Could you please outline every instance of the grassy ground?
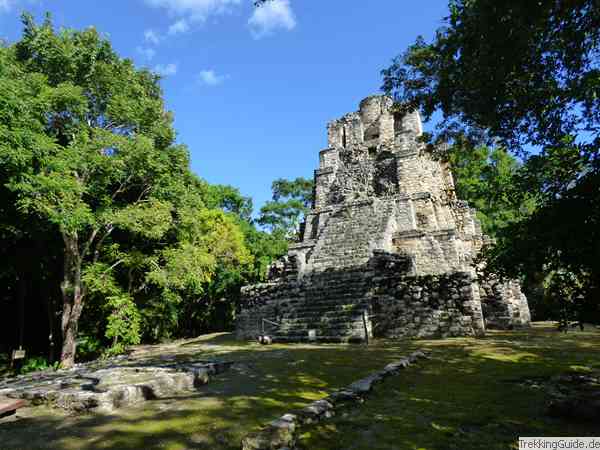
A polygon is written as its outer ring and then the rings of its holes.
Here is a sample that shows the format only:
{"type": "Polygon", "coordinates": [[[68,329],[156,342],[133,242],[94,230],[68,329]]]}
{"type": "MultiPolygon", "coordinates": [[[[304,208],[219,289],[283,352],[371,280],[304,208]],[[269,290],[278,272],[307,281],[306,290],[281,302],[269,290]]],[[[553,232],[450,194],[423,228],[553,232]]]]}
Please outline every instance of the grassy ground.
{"type": "Polygon", "coordinates": [[[518,435],[561,435],[582,436],[594,434],[591,425],[567,423],[544,417],[544,393],[515,382],[524,377],[550,376],[571,369],[600,368],[600,332],[577,332],[562,335],[547,327],[539,326],[528,332],[493,332],[483,339],[449,339],[434,341],[379,342],[368,347],[356,345],[275,345],[266,347],[235,342],[230,335],[212,335],[170,346],[171,353],[192,349],[197,358],[216,358],[240,361],[238,367],[217,377],[196,393],[185,396],[154,401],[107,416],[67,416],[45,408],[29,408],[20,411],[18,420],[0,422],[0,449],[191,449],[238,449],[241,437],[283,413],[325,396],[333,389],[344,386],[417,348],[431,349],[433,357],[378,386],[366,403],[304,433],[301,444],[306,449],[508,449],[518,435]]]}
{"type": "Polygon", "coordinates": [[[345,411],[331,421],[309,429],[302,435],[301,448],[315,450],[458,449],[516,449],[517,436],[600,436],[600,425],[596,423],[571,423],[546,416],[547,394],[543,388],[523,384],[524,379],[539,379],[539,385],[552,376],[570,371],[600,371],[600,335],[598,331],[561,334],[554,329],[540,324],[532,330],[520,332],[491,332],[484,340],[458,339],[435,341],[421,341],[419,346],[428,348],[434,357],[413,370],[408,370],[376,387],[375,392],[363,406],[345,411]]]}

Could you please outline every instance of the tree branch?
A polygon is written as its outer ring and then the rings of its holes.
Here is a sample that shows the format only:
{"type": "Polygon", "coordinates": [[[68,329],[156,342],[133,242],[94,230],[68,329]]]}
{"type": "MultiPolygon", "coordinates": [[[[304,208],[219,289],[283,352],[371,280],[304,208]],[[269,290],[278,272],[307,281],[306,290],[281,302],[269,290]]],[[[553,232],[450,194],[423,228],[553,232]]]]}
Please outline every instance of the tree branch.
{"type": "Polygon", "coordinates": [[[94,254],[93,261],[94,263],[98,261],[100,255],[100,251],[101,247],[105,240],[112,232],[114,228],[115,227],[111,224],[107,224],[106,227],[106,231],[98,241],[96,244],[94,254]]]}

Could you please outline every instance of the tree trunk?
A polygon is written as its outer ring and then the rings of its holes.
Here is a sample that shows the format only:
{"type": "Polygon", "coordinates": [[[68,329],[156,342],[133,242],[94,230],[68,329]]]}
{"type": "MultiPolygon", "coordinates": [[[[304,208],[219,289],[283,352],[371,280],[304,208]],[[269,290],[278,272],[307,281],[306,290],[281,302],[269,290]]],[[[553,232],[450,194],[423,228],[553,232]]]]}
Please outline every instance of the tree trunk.
{"type": "Polygon", "coordinates": [[[54,338],[55,310],[55,306],[53,295],[46,296],[46,305],[49,334],[48,335],[48,360],[52,365],[55,361],[55,342],[54,338]]]}
{"type": "Polygon", "coordinates": [[[18,334],[18,348],[22,349],[24,344],[25,326],[25,304],[27,296],[27,281],[25,278],[25,272],[19,273],[18,292],[18,334]]]}
{"type": "Polygon", "coordinates": [[[61,286],[63,305],[61,325],[62,335],[61,368],[69,368],[73,366],[75,361],[76,343],[78,327],[78,322],[82,312],[84,294],[81,276],[81,272],[82,258],[79,251],[78,238],[76,234],[71,234],[63,233],[63,240],[65,245],[64,266],[64,271],[63,280],[61,286]]]}

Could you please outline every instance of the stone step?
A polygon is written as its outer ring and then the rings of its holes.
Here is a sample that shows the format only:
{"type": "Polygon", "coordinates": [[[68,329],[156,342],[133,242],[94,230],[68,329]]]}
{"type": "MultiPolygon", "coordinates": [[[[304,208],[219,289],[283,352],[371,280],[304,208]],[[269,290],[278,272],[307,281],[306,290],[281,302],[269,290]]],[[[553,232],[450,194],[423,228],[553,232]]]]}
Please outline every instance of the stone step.
{"type": "Polygon", "coordinates": [[[316,317],[325,316],[346,316],[360,314],[366,309],[363,305],[355,306],[334,307],[330,306],[326,307],[322,307],[298,308],[286,310],[279,313],[279,316],[285,318],[292,318],[300,316],[316,317]]]}
{"type": "Polygon", "coordinates": [[[360,320],[362,316],[359,314],[342,314],[338,315],[329,316],[317,315],[299,315],[291,317],[285,317],[280,320],[280,323],[285,324],[305,323],[326,324],[330,324],[340,322],[344,323],[353,320],[360,320]]]}
{"type": "Polygon", "coordinates": [[[362,327],[362,322],[355,321],[357,322],[338,322],[329,324],[325,323],[315,323],[307,322],[288,324],[284,324],[279,328],[272,331],[275,333],[288,333],[293,330],[304,333],[311,329],[320,330],[335,330],[339,332],[343,331],[362,327]]]}
{"type": "Polygon", "coordinates": [[[290,342],[294,343],[301,342],[307,342],[330,343],[343,343],[348,341],[348,338],[343,337],[338,335],[326,336],[317,336],[314,341],[309,340],[307,335],[273,335],[274,342],[283,342],[281,343],[290,342]]]}
{"type": "Polygon", "coordinates": [[[287,335],[292,334],[304,334],[308,335],[308,330],[316,330],[318,334],[325,335],[331,334],[334,335],[344,335],[353,330],[358,330],[362,329],[362,323],[358,322],[351,323],[345,322],[347,323],[329,324],[314,324],[309,323],[297,324],[282,327],[272,331],[273,334],[287,335]]]}
{"type": "Polygon", "coordinates": [[[364,272],[356,272],[347,274],[342,277],[339,276],[335,278],[331,277],[325,279],[321,276],[314,276],[311,278],[306,278],[307,281],[310,281],[309,285],[332,286],[330,287],[339,286],[361,285],[365,284],[366,280],[364,272]]]}
{"type": "Polygon", "coordinates": [[[311,319],[323,317],[329,318],[338,317],[343,317],[352,316],[360,313],[362,310],[361,308],[351,309],[329,309],[315,309],[311,310],[299,309],[280,314],[281,319],[291,319],[305,317],[311,319]]]}
{"type": "Polygon", "coordinates": [[[309,295],[313,294],[322,295],[330,295],[333,293],[345,293],[360,292],[365,290],[369,287],[365,283],[355,284],[349,284],[345,283],[340,285],[335,286],[329,285],[320,285],[317,283],[314,287],[310,287],[305,290],[309,295]]]}
{"type": "Polygon", "coordinates": [[[362,296],[358,296],[352,295],[353,296],[341,297],[337,297],[318,299],[308,299],[301,303],[291,304],[297,308],[331,308],[348,306],[353,305],[366,305],[368,304],[362,296]]]}
{"type": "Polygon", "coordinates": [[[320,326],[328,324],[344,323],[356,321],[360,321],[362,316],[360,315],[346,315],[342,316],[331,316],[327,317],[319,316],[300,316],[294,317],[284,318],[279,322],[283,325],[292,326],[299,324],[311,324],[315,326],[320,326]]]}
{"type": "Polygon", "coordinates": [[[346,302],[341,302],[329,304],[320,303],[314,304],[297,305],[295,308],[297,311],[316,312],[325,312],[329,311],[333,312],[348,311],[354,311],[358,309],[362,309],[368,306],[365,302],[359,301],[350,303],[346,302]]]}
{"type": "MultiPolygon", "coordinates": [[[[358,302],[356,303],[347,303],[325,304],[321,304],[307,305],[297,306],[292,310],[287,312],[300,312],[308,314],[342,313],[347,313],[354,312],[365,309],[367,305],[358,302]]],[[[284,311],[283,314],[287,314],[284,311]]]]}

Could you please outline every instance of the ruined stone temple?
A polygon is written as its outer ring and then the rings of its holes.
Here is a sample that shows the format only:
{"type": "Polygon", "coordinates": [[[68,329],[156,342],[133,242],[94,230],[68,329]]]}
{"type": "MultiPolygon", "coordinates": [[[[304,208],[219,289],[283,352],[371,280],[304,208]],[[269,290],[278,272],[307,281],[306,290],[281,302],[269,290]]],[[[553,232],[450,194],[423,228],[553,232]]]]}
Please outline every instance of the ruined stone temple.
{"type": "Polygon", "coordinates": [[[486,239],[473,210],[467,203],[456,198],[452,176],[447,164],[432,153],[418,138],[423,132],[419,112],[402,115],[394,112],[392,99],[384,96],[371,96],[361,102],[358,110],[328,124],[328,148],[321,151],[319,168],[315,172],[315,190],[312,208],[306,217],[300,242],[290,246],[288,255],[271,267],[268,282],[242,288],[242,308],[238,315],[236,331],[238,338],[253,338],[262,333],[262,329],[279,341],[339,341],[362,340],[366,336],[392,337],[409,336],[420,337],[482,335],[487,327],[506,328],[528,325],[530,320],[528,304],[517,282],[477,281],[473,261],[486,239]]]}

